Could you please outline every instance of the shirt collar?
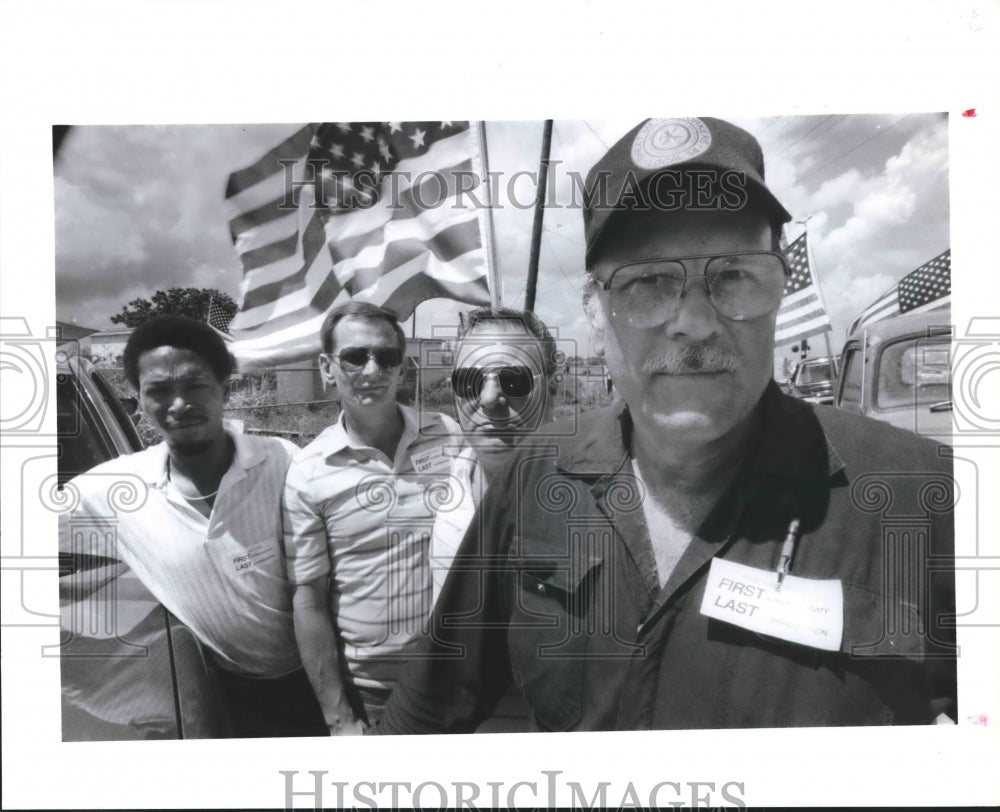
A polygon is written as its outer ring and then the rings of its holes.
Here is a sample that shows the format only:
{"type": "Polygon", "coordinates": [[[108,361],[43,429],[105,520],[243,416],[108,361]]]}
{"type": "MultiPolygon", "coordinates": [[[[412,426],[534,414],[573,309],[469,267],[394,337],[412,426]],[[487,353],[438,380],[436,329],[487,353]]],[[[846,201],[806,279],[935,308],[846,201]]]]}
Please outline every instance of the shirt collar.
{"type": "MultiPolygon", "coordinates": [[[[403,432],[400,439],[399,447],[404,447],[415,439],[420,432],[440,423],[440,415],[434,412],[421,411],[419,423],[416,410],[398,403],[397,408],[404,422],[403,432]]],[[[336,422],[323,432],[324,444],[324,452],[326,456],[341,452],[349,448],[355,449],[368,448],[363,444],[358,444],[352,441],[348,433],[345,420],[346,412],[342,410],[336,422]]]]}
{"type": "Polygon", "coordinates": [[[557,461],[558,468],[569,473],[583,476],[615,473],[626,464],[629,458],[627,441],[631,431],[631,421],[626,404],[618,399],[609,406],[599,411],[584,430],[568,441],[568,446],[563,446],[564,453],[557,461]]]}
{"type": "MultiPolygon", "coordinates": [[[[767,386],[759,404],[761,419],[757,445],[752,453],[751,468],[773,475],[800,480],[826,480],[844,468],[844,463],[826,435],[810,405],[784,394],[773,380],[767,386]]],[[[579,476],[597,476],[615,473],[628,463],[628,442],[631,432],[631,418],[626,404],[619,400],[600,412],[578,436],[570,441],[556,464],[562,471],[579,476]]]]}
{"type": "MultiPolygon", "coordinates": [[[[261,444],[253,442],[249,437],[238,431],[227,421],[223,421],[224,432],[233,440],[235,452],[228,472],[239,470],[241,474],[266,460],[267,454],[261,444]]],[[[168,469],[167,465],[169,453],[166,443],[162,441],[138,454],[138,463],[136,472],[146,483],[163,488],[168,480],[168,469]]]]}
{"type": "Polygon", "coordinates": [[[845,465],[824,430],[811,405],[783,393],[778,385],[772,380],[765,391],[760,404],[762,411],[762,428],[754,462],[755,468],[774,475],[801,480],[825,480],[844,469],[845,465]]]}

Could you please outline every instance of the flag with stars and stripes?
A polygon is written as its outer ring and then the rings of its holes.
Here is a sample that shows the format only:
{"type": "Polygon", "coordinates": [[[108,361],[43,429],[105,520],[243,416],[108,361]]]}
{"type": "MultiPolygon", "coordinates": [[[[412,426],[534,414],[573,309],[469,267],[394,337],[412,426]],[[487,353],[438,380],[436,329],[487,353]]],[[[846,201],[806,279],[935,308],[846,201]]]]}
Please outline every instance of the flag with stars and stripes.
{"type": "Polygon", "coordinates": [[[781,346],[833,329],[826,313],[817,283],[812,278],[808,260],[807,237],[805,233],[785,249],[785,256],[791,273],[786,282],[782,300],[777,317],[775,345],[781,346]]]}
{"type": "Polygon", "coordinates": [[[916,313],[939,309],[950,305],[951,295],[951,273],[950,248],[933,259],[908,274],[884,293],[858,316],[854,320],[848,329],[848,337],[865,325],[893,316],[906,313],[916,313]]]}
{"type": "Polygon", "coordinates": [[[234,314],[227,313],[226,309],[217,304],[214,297],[210,299],[206,317],[207,322],[226,342],[231,342],[233,339],[229,332],[229,326],[234,314]]]}
{"type": "Polygon", "coordinates": [[[487,259],[484,244],[482,171],[476,134],[467,122],[365,122],[309,124],[298,130],[252,165],[231,174],[225,195],[231,210],[230,233],[243,268],[242,307],[230,326],[237,342],[231,347],[243,370],[314,357],[320,351],[319,328],[329,308],[354,298],[391,308],[403,320],[425,299],[443,297],[478,305],[488,304],[487,259]]]}

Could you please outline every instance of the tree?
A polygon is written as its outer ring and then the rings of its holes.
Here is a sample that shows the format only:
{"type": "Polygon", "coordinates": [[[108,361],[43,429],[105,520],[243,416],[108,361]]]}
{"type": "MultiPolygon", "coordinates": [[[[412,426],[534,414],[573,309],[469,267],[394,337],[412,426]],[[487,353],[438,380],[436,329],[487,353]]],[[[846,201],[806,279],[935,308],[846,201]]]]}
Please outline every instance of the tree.
{"type": "Polygon", "coordinates": [[[112,322],[134,328],[153,316],[170,314],[187,316],[203,321],[207,320],[210,302],[214,312],[225,314],[226,323],[234,316],[238,309],[237,303],[228,295],[216,289],[205,289],[172,287],[166,291],[159,290],[155,292],[151,299],[139,298],[133,300],[117,314],[110,317],[112,322]]]}

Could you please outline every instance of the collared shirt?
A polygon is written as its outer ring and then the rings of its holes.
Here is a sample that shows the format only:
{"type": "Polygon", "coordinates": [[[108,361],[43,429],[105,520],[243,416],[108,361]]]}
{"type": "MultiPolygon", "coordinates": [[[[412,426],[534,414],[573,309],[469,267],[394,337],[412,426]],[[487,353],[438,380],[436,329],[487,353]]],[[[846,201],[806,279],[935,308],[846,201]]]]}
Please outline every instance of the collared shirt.
{"type": "Polygon", "coordinates": [[[248,436],[226,428],[236,447],[233,459],[221,482],[209,517],[202,515],[180,492],[168,477],[168,452],[165,442],[102,464],[66,483],[66,493],[78,503],[60,516],[60,552],[107,556],[125,562],[154,597],[189,627],[225,670],[249,676],[277,677],[301,667],[292,624],[291,586],[286,577],[280,546],[281,520],[280,501],[287,468],[297,448],[285,439],[248,436]]]}
{"type": "Polygon", "coordinates": [[[462,545],[433,616],[429,635],[386,707],[379,732],[469,732],[487,715],[512,678],[530,702],[533,727],[545,730],[772,727],[928,723],[943,711],[955,714],[955,648],[947,617],[954,612],[953,538],[951,461],[946,448],[880,423],[826,407],[814,407],[783,395],[772,383],[761,401],[756,445],[663,584],[659,584],[638,486],[629,463],[630,418],[622,406],[582,416],[580,434],[557,447],[529,449],[511,463],[488,493],[462,545]],[[843,598],[843,634],[839,650],[827,651],[766,636],[701,613],[711,562],[717,557],[773,574],[792,519],[801,526],[791,572],[800,578],[839,581],[843,598]]]}
{"type": "Polygon", "coordinates": [[[454,484],[450,494],[451,498],[439,506],[436,514],[431,538],[430,561],[432,576],[432,606],[437,602],[453,561],[488,484],[474,449],[470,445],[456,456],[450,473],[454,484]]]}
{"type": "MultiPolygon", "coordinates": [[[[465,458],[464,441],[457,423],[442,414],[399,406],[405,427],[392,460],[374,448],[350,440],[343,417],[297,454],[288,473],[284,499],[285,525],[284,544],[290,579],[300,585],[328,575],[332,615],[343,644],[347,667],[356,685],[367,688],[392,689],[400,666],[411,656],[413,644],[425,627],[432,601],[431,540],[438,510],[452,510],[464,502],[464,482],[451,473],[455,458],[465,458]]],[[[448,556],[442,556],[441,566],[446,568],[448,556]]]]}

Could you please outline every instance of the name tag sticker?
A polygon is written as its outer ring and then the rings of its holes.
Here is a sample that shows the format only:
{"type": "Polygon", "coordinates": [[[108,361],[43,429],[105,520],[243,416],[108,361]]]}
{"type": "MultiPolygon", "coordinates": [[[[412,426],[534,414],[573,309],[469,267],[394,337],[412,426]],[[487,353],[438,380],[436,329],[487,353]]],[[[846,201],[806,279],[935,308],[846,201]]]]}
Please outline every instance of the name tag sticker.
{"type": "Polygon", "coordinates": [[[415,474],[432,474],[449,473],[452,463],[452,457],[446,453],[444,445],[440,445],[411,455],[411,461],[415,474]]]}
{"type": "Polygon", "coordinates": [[[253,545],[231,555],[231,561],[232,571],[237,575],[244,575],[258,568],[274,558],[276,554],[276,544],[272,541],[265,541],[253,545]]]}
{"type": "Polygon", "coordinates": [[[700,610],[701,614],[765,635],[824,650],[840,651],[843,632],[843,590],[840,580],[819,580],[786,575],[779,592],[776,572],[758,569],[723,559],[713,558],[700,610]]]}

